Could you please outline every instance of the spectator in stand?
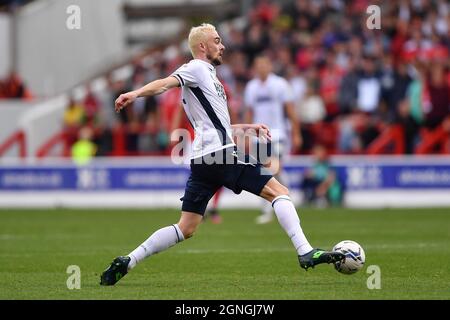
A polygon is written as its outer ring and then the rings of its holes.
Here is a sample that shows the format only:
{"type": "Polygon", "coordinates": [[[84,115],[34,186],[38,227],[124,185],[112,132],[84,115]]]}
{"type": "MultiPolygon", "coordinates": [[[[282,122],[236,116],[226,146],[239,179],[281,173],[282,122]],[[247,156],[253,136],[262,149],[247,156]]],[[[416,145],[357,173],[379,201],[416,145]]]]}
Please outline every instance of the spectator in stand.
{"type": "Polygon", "coordinates": [[[286,68],[286,79],[289,83],[292,89],[294,107],[296,116],[298,121],[301,125],[300,133],[304,139],[303,143],[301,147],[297,152],[301,152],[310,147],[310,136],[308,131],[302,118],[300,109],[302,108],[303,100],[305,99],[308,89],[308,81],[305,75],[299,72],[299,70],[295,64],[291,60],[291,64],[286,68]]]}
{"type": "Polygon", "coordinates": [[[373,57],[367,56],[363,58],[362,65],[362,69],[359,75],[357,86],[357,105],[358,111],[370,114],[375,114],[379,105],[380,100],[381,86],[379,75],[377,71],[376,65],[373,57]]]}
{"type": "Polygon", "coordinates": [[[356,118],[355,117],[354,127],[358,135],[364,149],[378,136],[379,132],[376,125],[378,120],[380,99],[381,95],[381,86],[380,77],[376,67],[375,62],[373,57],[364,57],[362,64],[362,68],[357,85],[357,98],[358,114],[356,118]]]}
{"type": "Polygon", "coordinates": [[[301,102],[297,106],[297,112],[298,118],[301,123],[301,133],[303,140],[302,151],[309,152],[312,148],[315,142],[315,138],[311,127],[315,124],[325,119],[326,113],[325,103],[321,97],[318,93],[318,84],[313,80],[309,80],[307,84],[307,90],[301,102]]]}
{"type": "Polygon", "coordinates": [[[357,66],[357,62],[355,58],[351,57],[348,62],[347,70],[341,81],[340,86],[338,92],[338,100],[339,114],[344,115],[352,113],[356,109],[358,93],[358,79],[359,81],[357,66]]]}
{"type": "Polygon", "coordinates": [[[429,111],[425,116],[425,123],[426,127],[431,128],[435,128],[440,125],[445,118],[450,115],[450,88],[446,80],[444,70],[444,65],[438,62],[431,64],[431,73],[429,79],[429,83],[428,88],[430,97],[431,107],[429,111]]]}
{"type": "Polygon", "coordinates": [[[316,65],[316,60],[318,60],[318,58],[319,52],[313,47],[312,40],[308,37],[307,37],[302,41],[304,42],[303,46],[298,49],[295,56],[295,62],[300,71],[306,72],[311,66],[315,67],[316,65]]]}
{"type": "Polygon", "coordinates": [[[113,78],[111,73],[107,73],[101,81],[103,81],[103,85],[107,88],[104,90],[97,91],[95,95],[100,105],[100,109],[97,116],[99,121],[99,125],[106,127],[111,129],[117,122],[117,116],[113,109],[112,109],[110,104],[112,100],[114,93],[113,86],[114,88],[114,83],[113,78]]]}
{"type": "Polygon", "coordinates": [[[141,126],[139,121],[136,117],[132,117],[134,118],[130,119],[126,126],[125,139],[126,150],[129,155],[137,155],[139,150],[139,140],[141,132],[141,126]]]}
{"type": "Polygon", "coordinates": [[[327,113],[327,120],[333,120],[337,116],[339,111],[338,106],[338,96],[339,88],[344,72],[336,63],[336,57],[334,52],[330,51],[327,55],[325,65],[319,72],[320,82],[320,94],[323,99],[327,113]]]}
{"type": "Polygon", "coordinates": [[[139,138],[138,144],[139,150],[145,154],[156,154],[159,149],[157,138],[158,132],[158,123],[157,118],[155,113],[149,113],[144,124],[143,131],[139,138]]]}
{"type": "Polygon", "coordinates": [[[236,51],[230,55],[230,66],[236,80],[236,81],[247,82],[250,80],[250,76],[248,72],[247,65],[248,65],[247,60],[247,59],[244,53],[239,51],[236,51]]]}
{"type": "Polygon", "coordinates": [[[422,125],[424,121],[424,115],[430,108],[430,103],[427,87],[426,66],[422,63],[416,63],[415,68],[415,74],[413,79],[408,87],[407,92],[407,96],[411,117],[420,125],[422,125]]]}
{"type": "Polygon", "coordinates": [[[274,1],[268,0],[259,0],[254,8],[250,13],[250,17],[256,20],[260,21],[265,24],[270,24],[275,21],[279,14],[280,9],[278,4],[274,1]]]}
{"type": "Polygon", "coordinates": [[[97,146],[92,142],[93,136],[93,131],[90,127],[86,126],[81,128],[79,132],[79,140],[74,143],[71,149],[71,155],[74,162],[78,165],[87,165],[95,155],[97,150],[97,146]]]}
{"type": "Polygon", "coordinates": [[[71,98],[64,113],[63,118],[64,124],[64,128],[66,135],[66,139],[67,139],[66,143],[71,146],[78,138],[78,133],[81,127],[84,123],[85,119],[84,107],[80,104],[76,102],[74,98],[71,98]]]}
{"type": "Polygon", "coordinates": [[[98,126],[97,125],[96,130],[98,130],[98,134],[94,137],[93,141],[97,146],[97,151],[96,155],[99,156],[110,156],[113,150],[113,139],[112,132],[111,128],[105,125],[104,123],[100,122],[98,126]]]}
{"type": "Polygon", "coordinates": [[[402,126],[404,132],[404,136],[405,154],[413,154],[415,145],[417,141],[419,130],[419,125],[416,121],[411,114],[410,105],[407,99],[403,99],[405,100],[400,101],[398,105],[397,118],[396,122],[402,126]]]}
{"type": "Polygon", "coordinates": [[[304,174],[304,178],[302,184],[302,189],[304,193],[304,200],[306,204],[314,204],[319,207],[325,207],[331,205],[340,205],[343,197],[343,191],[336,174],[329,162],[329,158],[325,147],[321,145],[316,145],[313,149],[314,162],[311,168],[307,169],[304,174]]]}
{"type": "Polygon", "coordinates": [[[280,47],[276,50],[276,55],[273,60],[274,68],[274,72],[279,75],[285,77],[289,71],[290,66],[291,68],[292,54],[290,48],[285,45],[280,47]]]}
{"type": "Polygon", "coordinates": [[[270,43],[270,39],[267,31],[267,27],[264,27],[263,22],[257,22],[250,25],[246,33],[246,41],[244,46],[243,51],[247,60],[247,67],[251,63],[258,54],[262,53],[265,49],[269,48],[270,43]]]}
{"type": "Polygon", "coordinates": [[[407,90],[412,80],[407,71],[407,65],[404,63],[398,63],[395,67],[393,63],[393,58],[390,54],[384,57],[380,80],[381,84],[381,99],[383,107],[381,111],[383,119],[389,122],[395,121],[399,103],[404,100],[406,96],[407,90]]]}
{"type": "Polygon", "coordinates": [[[100,104],[98,99],[94,94],[89,84],[86,88],[86,95],[83,103],[85,116],[85,120],[86,124],[91,126],[95,126],[98,122],[99,121],[98,116],[100,109],[100,104]]]}
{"type": "Polygon", "coordinates": [[[292,88],[294,99],[296,106],[302,102],[308,89],[308,81],[305,74],[300,72],[298,67],[292,63],[287,68],[286,78],[290,84],[292,88]]]}
{"type": "Polygon", "coordinates": [[[85,114],[83,105],[76,102],[74,98],[71,98],[67,107],[64,113],[64,127],[68,129],[73,128],[77,129],[78,130],[85,121],[85,114]]]}
{"type": "Polygon", "coordinates": [[[8,99],[20,99],[31,100],[32,96],[30,92],[22,80],[17,73],[13,71],[9,75],[3,82],[0,86],[0,98],[2,97],[8,99]]]}

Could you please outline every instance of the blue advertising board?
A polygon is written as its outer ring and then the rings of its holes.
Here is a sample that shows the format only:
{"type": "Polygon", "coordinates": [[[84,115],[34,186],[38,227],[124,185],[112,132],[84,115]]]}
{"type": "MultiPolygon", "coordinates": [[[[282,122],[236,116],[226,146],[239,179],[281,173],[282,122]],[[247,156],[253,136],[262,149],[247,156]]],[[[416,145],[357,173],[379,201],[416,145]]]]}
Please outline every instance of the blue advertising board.
{"type": "MultiPolygon", "coordinates": [[[[178,190],[183,189],[189,176],[189,168],[185,166],[166,164],[162,165],[152,164],[135,166],[132,162],[110,165],[107,160],[84,167],[78,167],[72,164],[58,165],[39,164],[23,165],[7,165],[0,166],[0,191],[40,191],[63,190],[71,191],[92,190],[108,191],[123,190],[178,190]]],[[[444,161],[431,161],[427,158],[420,161],[407,161],[399,162],[385,161],[381,159],[374,161],[336,161],[333,166],[342,185],[348,190],[399,189],[450,189],[450,162],[444,161]]],[[[286,164],[290,187],[294,189],[299,189],[302,181],[304,171],[312,163],[293,159],[286,164]]]]}

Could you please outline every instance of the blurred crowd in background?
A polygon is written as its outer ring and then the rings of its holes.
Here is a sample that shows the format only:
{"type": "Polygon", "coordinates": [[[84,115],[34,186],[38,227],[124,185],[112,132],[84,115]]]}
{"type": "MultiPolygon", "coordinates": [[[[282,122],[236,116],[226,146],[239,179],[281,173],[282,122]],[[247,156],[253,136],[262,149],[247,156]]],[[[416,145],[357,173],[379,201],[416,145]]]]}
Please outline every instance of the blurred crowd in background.
{"type": "Polygon", "coordinates": [[[33,97],[30,90],[26,86],[22,79],[21,79],[17,73],[11,72],[6,78],[2,79],[0,77],[0,99],[18,99],[31,100],[33,97]]]}
{"type": "Polygon", "coordinates": [[[34,1],[32,0],[0,0],[0,12],[5,11],[7,12],[12,11],[17,8],[28,3],[34,1]]]}
{"type": "MultiPolygon", "coordinates": [[[[282,6],[275,1],[257,0],[246,17],[221,23],[218,30],[226,47],[225,62],[216,72],[226,88],[232,122],[240,123],[245,110],[243,95],[247,83],[252,77],[252,62],[257,55],[266,54],[272,59],[275,73],[286,78],[291,84],[295,99],[295,104],[303,138],[303,146],[296,153],[309,154],[317,143],[325,146],[329,154],[364,154],[371,143],[388,127],[394,124],[401,126],[404,133],[405,153],[413,153],[423,130],[432,130],[440,126],[450,114],[450,67],[449,50],[450,4],[444,0],[370,1],[358,0],[352,1],[330,0],[317,1],[295,0],[282,6]],[[369,29],[366,24],[368,18],[367,7],[373,4],[381,7],[381,29],[369,29]]],[[[170,154],[170,133],[177,127],[190,127],[181,110],[179,89],[169,91],[160,96],[141,99],[119,114],[114,113],[114,101],[121,93],[138,88],[155,79],[169,75],[180,65],[191,59],[186,39],[174,43],[133,60],[133,71],[131,78],[120,80],[106,74],[108,90],[95,94],[87,85],[87,96],[82,99],[72,99],[64,115],[64,126],[67,130],[70,143],[74,143],[81,128],[88,126],[93,129],[98,155],[170,154]]]]}

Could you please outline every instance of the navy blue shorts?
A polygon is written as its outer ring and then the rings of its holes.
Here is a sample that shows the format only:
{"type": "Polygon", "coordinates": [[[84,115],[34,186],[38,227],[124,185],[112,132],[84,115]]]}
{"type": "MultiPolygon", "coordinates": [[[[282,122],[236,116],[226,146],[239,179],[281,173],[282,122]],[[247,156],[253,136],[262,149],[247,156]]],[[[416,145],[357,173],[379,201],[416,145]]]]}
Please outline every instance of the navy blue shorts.
{"type": "Polygon", "coordinates": [[[251,161],[233,148],[228,148],[208,155],[201,158],[191,160],[191,173],[186,185],[184,196],[180,199],[182,202],[182,211],[197,213],[203,215],[209,201],[218,189],[224,186],[232,190],[234,193],[239,194],[244,190],[259,196],[263,188],[273,176],[262,170],[261,164],[255,161],[251,161]]]}

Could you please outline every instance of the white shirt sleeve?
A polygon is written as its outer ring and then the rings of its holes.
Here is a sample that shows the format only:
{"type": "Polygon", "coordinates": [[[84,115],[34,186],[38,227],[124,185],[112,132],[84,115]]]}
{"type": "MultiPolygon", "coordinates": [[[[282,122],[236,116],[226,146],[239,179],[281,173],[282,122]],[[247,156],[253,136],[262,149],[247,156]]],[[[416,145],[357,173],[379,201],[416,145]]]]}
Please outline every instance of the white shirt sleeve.
{"type": "Polygon", "coordinates": [[[187,86],[189,87],[198,86],[199,80],[199,66],[195,63],[191,62],[183,65],[176,70],[176,71],[171,74],[171,76],[173,76],[180,82],[180,86],[187,86]]]}

